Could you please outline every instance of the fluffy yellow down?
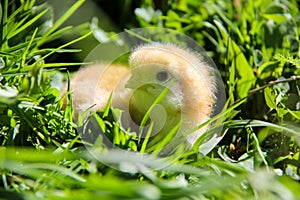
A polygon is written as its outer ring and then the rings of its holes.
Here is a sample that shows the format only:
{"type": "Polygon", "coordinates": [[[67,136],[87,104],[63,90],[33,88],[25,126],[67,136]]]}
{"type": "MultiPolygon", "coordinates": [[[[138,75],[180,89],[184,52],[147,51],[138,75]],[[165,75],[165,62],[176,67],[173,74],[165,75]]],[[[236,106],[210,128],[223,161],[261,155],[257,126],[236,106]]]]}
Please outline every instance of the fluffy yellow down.
{"type": "MultiPolygon", "coordinates": [[[[206,121],[211,117],[215,100],[216,87],[213,72],[214,69],[206,63],[203,57],[188,49],[182,48],[172,44],[148,44],[136,48],[131,54],[129,60],[129,67],[120,65],[112,65],[106,68],[104,64],[96,64],[80,69],[71,80],[71,89],[73,96],[73,100],[74,108],[76,113],[84,112],[88,108],[93,111],[103,108],[106,104],[111,93],[114,91],[113,106],[126,110],[134,123],[139,124],[145,113],[154,101],[161,93],[165,88],[169,88],[167,95],[160,103],[163,107],[152,113],[151,120],[158,123],[164,121],[157,130],[157,135],[164,136],[181,120],[181,127],[176,137],[176,141],[167,147],[168,151],[183,140],[179,139],[189,130],[206,121]]],[[[197,139],[208,127],[207,126],[187,136],[185,140],[190,147],[197,139]]]]}

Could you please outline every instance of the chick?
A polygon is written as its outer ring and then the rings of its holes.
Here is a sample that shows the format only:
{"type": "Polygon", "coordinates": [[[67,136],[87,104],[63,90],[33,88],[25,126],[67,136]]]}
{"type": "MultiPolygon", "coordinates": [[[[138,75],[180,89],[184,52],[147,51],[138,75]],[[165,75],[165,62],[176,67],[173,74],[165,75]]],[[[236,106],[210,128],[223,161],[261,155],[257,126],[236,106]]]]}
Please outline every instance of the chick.
{"type": "Polygon", "coordinates": [[[204,60],[202,56],[190,50],[171,44],[162,44],[158,43],[140,46],[134,50],[129,59],[129,64],[130,70],[125,66],[111,66],[106,69],[100,64],[81,69],[74,77],[71,82],[71,88],[73,88],[73,101],[75,112],[80,113],[87,109],[96,110],[103,108],[106,104],[112,91],[113,93],[113,106],[124,110],[124,117],[131,122],[127,123],[129,127],[134,124],[138,127],[151,106],[164,91],[167,91],[166,95],[159,101],[160,106],[156,106],[150,114],[150,121],[154,122],[154,136],[160,136],[157,138],[162,138],[167,134],[179,123],[181,123],[175,142],[173,142],[167,147],[165,152],[170,152],[177,144],[182,142],[182,137],[186,141],[188,146],[192,146],[199,136],[207,130],[207,126],[185,137],[184,134],[197,126],[207,121],[211,117],[216,99],[215,95],[216,91],[214,72],[212,67],[204,60]]]}

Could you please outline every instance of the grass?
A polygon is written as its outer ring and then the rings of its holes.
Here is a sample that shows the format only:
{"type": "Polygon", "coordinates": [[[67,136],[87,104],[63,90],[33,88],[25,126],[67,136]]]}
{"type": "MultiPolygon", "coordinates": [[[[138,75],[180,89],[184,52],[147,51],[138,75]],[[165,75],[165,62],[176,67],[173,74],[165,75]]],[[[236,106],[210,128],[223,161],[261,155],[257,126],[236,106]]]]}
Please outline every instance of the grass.
{"type": "MultiPolygon", "coordinates": [[[[199,154],[197,150],[206,138],[215,132],[211,129],[202,136],[191,150],[183,152],[179,150],[170,157],[158,158],[151,154],[143,154],[147,149],[147,140],[138,144],[139,138],[128,130],[123,130],[115,119],[120,112],[109,108],[109,104],[105,109],[93,114],[90,118],[74,123],[72,104],[68,101],[70,94],[61,99],[59,91],[53,84],[65,69],[83,63],[71,62],[49,62],[51,56],[80,53],[81,49],[72,49],[72,45],[89,37],[92,33],[86,24],[75,27],[68,26],[63,28],[61,26],[85,1],[79,0],[54,22],[52,10],[45,4],[36,5],[34,0],[7,1],[2,0],[0,14],[1,27],[0,32],[0,170],[1,174],[0,199],[90,199],[94,198],[113,199],[300,199],[299,189],[300,171],[299,148],[300,93],[299,84],[300,75],[299,48],[299,9],[295,0],[289,1],[249,0],[241,3],[225,1],[203,1],[182,0],[177,3],[165,2],[160,5],[146,0],[142,1],[132,17],[139,27],[154,26],[174,29],[191,37],[204,47],[220,69],[228,97],[224,111],[210,121],[217,121],[224,117],[222,141],[206,156],[199,154]],[[79,136],[80,130],[87,132],[94,127],[100,127],[104,134],[119,148],[109,150],[101,137],[89,144],[79,136]],[[70,30],[78,30],[79,37],[50,48],[49,44],[70,34],[70,30]],[[61,109],[65,98],[68,102],[66,109],[61,109]]],[[[151,148],[158,150],[165,141],[151,148]]]]}

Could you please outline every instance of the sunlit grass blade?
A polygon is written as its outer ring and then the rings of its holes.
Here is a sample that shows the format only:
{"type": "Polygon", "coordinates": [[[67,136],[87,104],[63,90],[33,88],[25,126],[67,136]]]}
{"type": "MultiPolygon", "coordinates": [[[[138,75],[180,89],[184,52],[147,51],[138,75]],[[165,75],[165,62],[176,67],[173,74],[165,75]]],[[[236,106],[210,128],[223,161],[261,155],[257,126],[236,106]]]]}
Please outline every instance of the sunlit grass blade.
{"type": "Polygon", "coordinates": [[[23,164],[22,168],[19,167],[20,163],[11,161],[6,161],[4,167],[5,170],[13,169],[13,172],[16,173],[24,175],[29,176],[36,179],[42,176],[42,174],[47,173],[52,173],[54,179],[60,177],[69,177],[76,180],[76,181],[85,182],[86,180],[70,170],[64,167],[56,165],[57,164],[36,163],[30,163],[23,164]],[[55,175],[54,175],[53,172],[59,173],[55,175]]]}
{"type": "Polygon", "coordinates": [[[26,23],[25,24],[21,23],[22,25],[22,26],[17,28],[16,30],[9,32],[8,37],[7,35],[7,39],[9,39],[15,36],[26,29],[39,19],[48,12],[48,9],[47,9],[43,11],[33,18],[26,23]]]}
{"type": "Polygon", "coordinates": [[[228,27],[237,34],[242,44],[244,41],[244,39],[241,32],[240,33],[240,29],[230,20],[226,17],[226,15],[220,7],[213,4],[213,6],[215,10],[221,18],[227,25],[227,27],[228,27]]]}
{"type": "Polygon", "coordinates": [[[8,33],[7,39],[9,40],[8,36],[10,35],[8,34],[15,32],[13,31],[17,31],[18,28],[23,25],[25,21],[26,23],[26,20],[30,18],[30,11],[27,11],[27,15],[24,16],[21,20],[17,22],[13,21],[15,19],[10,17],[10,19],[8,19],[9,22],[11,18],[11,21],[12,21],[10,26],[11,28],[8,33]]]}
{"type": "Polygon", "coordinates": [[[70,36],[73,35],[78,34],[80,35],[88,32],[89,31],[89,23],[84,23],[77,26],[69,26],[63,27],[54,32],[47,37],[47,41],[45,42],[49,42],[62,37],[66,37],[70,35],[70,36]]]}
{"type": "MultiPolygon", "coordinates": [[[[42,67],[45,68],[59,68],[73,66],[84,65],[91,64],[89,63],[46,63],[48,64],[43,64],[42,67]]],[[[26,71],[26,67],[24,70],[26,71]]]]}
{"type": "Polygon", "coordinates": [[[113,93],[111,93],[109,97],[108,101],[104,109],[103,116],[103,118],[108,116],[109,112],[111,108],[112,99],[113,95],[113,93]]]}
{"type": "Polygon", "coordinates": [[[265,121],[258,120],[254,120],[248,119],[250,120],[232,120],[224,123],[224,126],[228,128],[233,128],[252,127],[268,127],[272,128],[276,130],[280,130],[292,135],[299,137],[300,137],[300,133],[299,130],[296,130],[285,126],[272,123],[265,121]]]}
{"type": "Polygon", "coordinates": [[[25,63],[27,59],[27,57],[29,50],[30,49],[36,35],[38,30],[38,28],[36,28],[32,35],[32,36],[24,52],[23,52],[21,64],[21,67],[26,65],[25,64],[25,63]]]}
{"type": "MultiPolygon", "coordinates": [[[[260,143],[257,137],[253,131],[253,130],[250,126],[247,130],[250,136],[253,138],[255,149],[258,154],[260,159],[268,171],[269,171],[269,165],[265,157],[266,157],[263,151],[260,146],[260,143]]],[[[260,164],[259,162],[258,165],[255,161],[254,163],[256,166],[254,167],[258,167],[260,164]]],[[[256,160],[258,159],[253,159],[256,160]]]]}
{"type": "Polygon", "coordinates": [[[86,1],[84,0],[79,0],[73,4],[56,22],[53,25],[44,35],[39,42],[39,46],[48,40],[48,36],[58,29],[77,9],[86,1]]]}
{"type": "Polygon", "coordinates": [[[1,14],[2,14],[1,21],[0,37],[1,41],[0,40],[1,47],[1,51],[5,51],[7,49],[8,45],[7,35],[8,31],[8,26],[7,22],[8,14],[8,0],[4,0],[3,3],[2,5],[1,3],[1,7],[3,11],[1,14]]]}
{"type": "MultiPolygon", "coordinates": [[[[156,156],[158,155],[165,150],[166,150],[165,147],[169,144],[175,144],[174,149],[176,149],[177,143],[179,141],[174,141],[174,139],[181,139],[176,137],[180,128],[181,124],[181,120],[176,126],[174,126],[172,130],[163,137],[162,135],[157,135],[154,138],[149,144],[150,147],[147,150],[147,152],[152,152],[151,155],[156,156]]],[[[168,152],[171,149],[167,149],[168,152]]],[[[172,149],[171,151],[173,151],[172,149]]]]}
{"type": "Polygon", "coordinates": [[[125,33],[126,32],[131,35],[135,37],[140,39],[141,40],[150,44],[154,42],[153,41],[140,35],[135,33],[136,32],[130,31],[132,30],[125,29],[125,33]]]}
{"type": "MultiPolygon", "coordinates": [[[[31,52],[31,55],[39,55],[44,54],[48,52],[51,52],[57,49],[55,48],[45,48],[43,49],[35,50],[31,52]]],[[[83,51],[80,49],[60,49],[56,52],[59,53],[77,53],[83,51]]]]}
{"type": "MultiPolygon", "coordinates": [[[[241,101],[233,105],[228,108],[228,105],[230,101],[231,103],[230,99],[228,99],[224,107],[220,113],[210,119],[199,125],[193,129],[187,132],[186,133],[185,135],[187,136],[192,133],[210,124],[215,123],[213,126],[213,130],[219,130],[222,126],[223,128],[223,122],[228,116],[228,114],[231,114],[235,109],[241,105],[246,102],[246,98],[241,101]]],[[[199,145],[204,141],[206,137],[210,136],[211,135],[204,133],[206,134],[202,134],[198,139],[196,143],[198,145],[194,145],[194,148],[195,146],[198,150],[199,145]]],[[[214,133],[210,130],[209,132],[212,134],[214,133]]]]}
{"type": "MultiPolygon", "coordinates": [[[[11,46],[10,48],[5,50],[5,52],[9,53],[13,53],[17,51],[21,51],[20,50],[27,47],[29,42],[31,41],[26,41],[26,42],[19,44],[14,45],[16,46],[11,46]]],[[[37,37],[35,38],[34,38],[32,43],[34,44],[35,43],[41,38],[37,37]]]]}
{"type": "Polygon", "coordinates": [[[44,56],[35,63],[37,63],[41,61],[42,60],[43,60],[51,55],[64,48],[71,45],[84,39],[92,34],[92,32],[88,32],[88,33],[84,35],[69,42],[65,44],[58,47],[49,53],[44,56]]]}
{"type": "MultiPolygon", "coordinates": [[[[71,120],[72,122],[74,119],[74,109],[72,96],[71,85],[70,75],[68,71],[67,74],[67,91],[65,95],[60,98],[60,100],[62,103],[62,105],[65,105],[65,109],[63,115],[66,118],[71,120]]],[[[82,120],[78,120],[78,122],[82,122],[82,120]]],[[[80,117],[80,116],[81,115],[77,116],[80,117]]],[[[79,123],[78,125],[80,125],[79,123]]]]}
{"type": "Polygon", "coordinates": [[[55,38],[59,38],[59,36],[60,36],[66,32],[71,30],[75,27],[69,26],[65,26],[67,27],[62,27],[62,28],[52,33],[52,34],[47,36],[47,41],[44,42],[48,42],[54,40],[55,38]]]}
{"type": "Polygon", "coordinates": [[[165,98],[168,93],[170,89],[170,87],[173,83],[174,85],[175,80],[173,80],[175,79],[171,80],[169,84],[168,84],[166,88],[164,88],[164,89],[154,101],[147,111],[143,117],[143,118],[140,124],[139,135],[139,140],[140,142],[140,137],[142,136],[144,128],[150,116],[150,114],[154,107],[158,104],[165,98]]]}
{"type": "Polygon", "coordinates": [[[148,130],[147,131],[146,135],[143,141],[140,151],[142,154],[144,153],[148,144],[149,140],[150,139],[154,124],[155,123],[151,122],[148,130]]]}

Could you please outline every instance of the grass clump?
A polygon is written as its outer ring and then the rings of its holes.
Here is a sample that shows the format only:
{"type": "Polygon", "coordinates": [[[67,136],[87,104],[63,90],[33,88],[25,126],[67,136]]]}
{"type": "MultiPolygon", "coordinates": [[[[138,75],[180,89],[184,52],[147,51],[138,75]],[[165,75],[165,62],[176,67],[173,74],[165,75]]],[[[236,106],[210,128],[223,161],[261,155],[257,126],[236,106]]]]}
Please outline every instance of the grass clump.
{"type": "Polygon", "coordinates": [[[54,38],[64,34],[68,27],[63,30],[57,30],[67,16],[72,14],[75,8],[82,4],[83,0],[78,2],[63,16],[57,21],[53,23],[53,17],[51,9],[45,4],[34,6],[34,1],[23,1],[19,3],[15,1],[3,1],[2,5],[1,38],[1,54],[0,85],[1,95],[0,99],[1,127],[1,144],[4,146],[8,145],[19,146],[34,146],[37,148],[42,148],[47,145],[51,145],[56,142],[59,143],[74,136],[75,132],[75,127],[72,121],[71,114],[66,110],[65,112],[61,111],[62,103],[58,98],[60,94],[59,90],[53,86],[53,80],[60,80],[60,77],[55,68],[74,65],[81,63],[46,63],[46,59],[54,53],[71,52],[79,51],[75,49],[63,49],[66,47],[88,36],[89,33],[77,39],[56,48],[43,48],[46,43],[52,42],[54,38]]]}

